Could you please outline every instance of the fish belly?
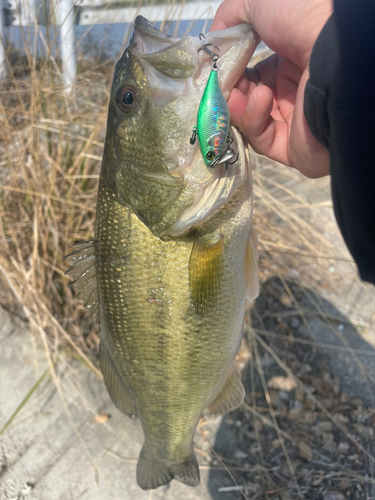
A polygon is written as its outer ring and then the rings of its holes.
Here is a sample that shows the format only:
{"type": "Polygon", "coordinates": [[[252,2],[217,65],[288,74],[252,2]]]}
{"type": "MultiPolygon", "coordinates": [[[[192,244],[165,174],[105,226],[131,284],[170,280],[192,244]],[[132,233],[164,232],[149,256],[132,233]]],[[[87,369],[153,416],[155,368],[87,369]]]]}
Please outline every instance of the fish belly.
{"type": "Polygon", "coordinates": [[[223,267],[219,291],[215,303],[202,313],[197,310],[192,301],[189,280],[189,261],[193,244],[189,239],[164,241],[154,236],[130,208],[118,204],[105,186],[101,186],[99,192],[97,219],[97,267],[99,295],[101,342],[108,352],[125,389],[133,403],[140,418],[145,437],[144,453],[150,458],[172,463],[183,463],[192,455],[192,440],[199,419],[204,409],[216,398],[232,368],[241,340],[245,301],[244,265],[251,218],[251,206],[247,187],[240,188],[230,203],[220,210],[219,224],[224,240],[223,267]]]}

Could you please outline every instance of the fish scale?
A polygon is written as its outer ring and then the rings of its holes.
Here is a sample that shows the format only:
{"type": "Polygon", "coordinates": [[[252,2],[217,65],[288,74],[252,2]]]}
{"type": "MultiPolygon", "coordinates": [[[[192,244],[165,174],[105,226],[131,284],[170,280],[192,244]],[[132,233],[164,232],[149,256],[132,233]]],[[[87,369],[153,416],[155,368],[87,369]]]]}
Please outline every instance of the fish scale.
{"type": "MultiPolygon", "coordinates": [[[[175,479],[192,486],[199,484],[199,469],[193,449],[193,438],[200,416],[218,415],[238,407],[243,400],[244,390],[234,361],[241,341],[245,302],[255,297],[258,291],[257,272],[257,239],[251,226],[252,206],[252,181],[248,155],[239,133],[233,128],[231,132],[239,160],[227,170],[222,166],[207,168],[199,149],[189,144],[189,138],[210,72],[210,61],[198,54],[199,38],[174,39],[156,30],[143,18],[137,17],[131,43],[116,66],[109,106],[107,133],[100,176],[94,241],[79,244],[71,255],[72,267],[68,272],[75,280],[74,285],[85,305],[98,314],[100,329],[100,364],[105,384],[113,401],[122,412],[140,419],[145,439],[137,465],[137,482],[142,489],[155,488],[175,479]],[[120,98],[126,92],[125,104],[120,98]]],[[[228,92],[242,73],[259,39],[249,25],[241,26],[206,36],[221,48],[220,75],[223,93],[228,92]]]]}
{"type": "MultiPolygon", "coordinates": [[[[158,440],[152,439],[155,454],[178,462],[190,455],[192,436],[202,411],[211,401],[212,387],[217,377],[217,363],[227,361],[227,373],[231,367],[239,344],[221,333],[229,329],[240,331],[244,313],[244,303],[239,307],[240,297],[244,295],[244,290],[238,290],[236,295],[234,284],[241,277],[233,274],[233,264],[229,248],[227,272],[223,272],[223,284],[219,302],[215,308],[215,317],[196,315],[191,303],[190,290],[188,284],[189,269],[188,265],[193,242],[178,244],[174,241],[163,242],[149,231],[130,210],[116,203],[110,195],[106,197],[104,188],[104,196],[99,198],[97,217],[97,240],[99,244],[98,252],[101,257],[98,268],[99,288],[105,298],[100,304],[100,316],[107,318],[105,335],[112,350],[116,349],[116,354],[124,372],[124,379],[129,381],[129,392],[137,395],[139,414],[147,413],[147,425],[142,425],[146,435],[161,436],[158,440]],[[131,248],[127,248],[128,258],[119,275],[111,263],[127,249],[117,244],[118,239],[131,240],[131,248]],[[150,291],[160,288],[165,291],[157,301],[151,303],[147,301],[150,291]],[[206,359],[204,365],[199,363],[200,353],[206,348],[210,349],[211,362],[206,359]],[[110,219],[116,219],[117,223],[111,225],[112,237],[110,241],[103,237],[110,219]],[[181,450],[175,450],[169,455],[169,441],[180,443],[181,450]],[[187,435],[184,443],[180,441],[181,430],[190,427],[191,431],[187,435]],[[237,310],[237,314],[233,317],[227,315],[228,310],[237,310]],[[195,373],[196,383],[192,385],[191,373],[195,373]],[[169,299],[172,303],[172,314],[169,314],[169,299]],[[228,350],[233,353],[228,364],[228,350]],[[169,440],[165,439],[167,427],[169,440]],[[105,210],[100,209],[105,204],[105,210]]],[[[243,201],[239,197],[238,204],[243,201]]]]}

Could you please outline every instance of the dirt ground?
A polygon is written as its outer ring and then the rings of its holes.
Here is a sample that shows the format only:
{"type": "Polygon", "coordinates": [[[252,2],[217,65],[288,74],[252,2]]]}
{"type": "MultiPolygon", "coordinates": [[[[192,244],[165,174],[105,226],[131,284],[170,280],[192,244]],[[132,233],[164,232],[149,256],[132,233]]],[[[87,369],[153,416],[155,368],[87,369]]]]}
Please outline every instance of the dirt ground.
{"type": "Polygon", "coordinates": [[[61,352],[55,375],[48,374],[36,387],[48,365],[48,359],[35,338],[19,323],[11,327],[7,315],[2,320],[0,399],[0,427],[8,425],[0,431],[0,485],[1,499],[50,500],[54,499],[159,498],[238,500],[243,498],[284,500],[298,498],[330,500],[359,499],[368,500],[374,496],[375,413],[374,398],[375,385],[373,287],[361,283],[336,227],[329,202],[329,180],[309,181],[281,166],[271,165],[262,158],[254,157],[255,171],[254,223],[259,235],[261,292],[245,318],[243,343],[238,357],[247,392],[242,408],[215,421],[201,422],[196,438],[196,451],[201,465],[202,485],[195,489],[176,483],[151,493],[142,492],[135,484],[135,465],[142,440],[140,426],[120,414],[111,403],[101,381],[79,361],[61,352]]]}

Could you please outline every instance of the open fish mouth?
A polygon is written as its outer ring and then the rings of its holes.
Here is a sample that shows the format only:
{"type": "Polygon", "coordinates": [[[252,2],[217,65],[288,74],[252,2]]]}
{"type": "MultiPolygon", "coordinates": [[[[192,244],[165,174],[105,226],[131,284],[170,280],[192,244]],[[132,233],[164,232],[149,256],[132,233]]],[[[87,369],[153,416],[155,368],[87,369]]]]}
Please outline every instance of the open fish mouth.
{"type": "MultiPolygon", "coordinates": [[[[114,119],[109,120],[107,142],[113,141],[113,149],[121,167],[129,169],[129,177],[134,176],[134,188],[130,189],[131,181],[124,182],[118,192],[131,206],[133,210],[157,237],[175,237],[188,233],[192,227],[201,224],[232,198],[238,187],[250,177],[248,159],[243,142],[238,131],[232,130],[230,139],[226,136],[222,144],[232,144],[235,160],[228,169],[222,162],[213,168],[207,168],[200,143],[191,143],[192,132],[196,127],[200,105],[214,64],[211,55],[201,48],[207,45],[218,53],[217,68],[217,83],[225,100],[247,66],[260,38],[248,23],[221,31],[209,33],[203,37],[189,35],[182,38],[173,37],[158,30],[144,18],[139,16],[135,19],[133,37],[115,69],[111,100],[114,119]],[[141,189],[149,190],[151,185],[155,190],[154,198],[158,197],[157,186],[166,186],[167,195],[161,199],[163,204],[158,214],[153,208],[154,202],[143,203],[144,193],[141,189]],[[127,112],[130,105],[121,101],[124,95],[133,92],[134,104],[127,112]],[[142,144],[147,142],[149,146],[145,152],[142,144]]],[[[229,113],[226,109],[225,116],[218,111],[218,120],[229,123],[229,113]]],[[[218,107],[213,103],[211,111],[216,112],[218,107]]]]}
{"type": "Polygon", "coordinates": [[[134,21],[134,32],[130,43],[134,45],[134,47],[138,52],[146,54],[158,51],[179,40],[179,38],[170,36],[154,27],[152,23],[139,14],[134,21]]]}
{"type": "Polygon", "coordinates": [[[166,75],[176,79],[185,79],[189,77],[193,77],[198,88],[204,88],[209,74],[212,68],[212,60],[209,54],[199,49],[206,45],[219,47],[219,51],[213,49],[219,56],[217,64],[220,74],[220,85],[224,98],[228,101],[229,93],[246,68],[253,53],[260,40],[257,34],[249,24],[243,24],[221,31],[208,33],[201,37],[193,37],[189,35],[182,38],[173,37],[156,29],[148,20],[141,16],[137,16],[134,23],[134,30],[131,45],[132,49],[137,56],[149,62],[158,70],[166,75]]]}

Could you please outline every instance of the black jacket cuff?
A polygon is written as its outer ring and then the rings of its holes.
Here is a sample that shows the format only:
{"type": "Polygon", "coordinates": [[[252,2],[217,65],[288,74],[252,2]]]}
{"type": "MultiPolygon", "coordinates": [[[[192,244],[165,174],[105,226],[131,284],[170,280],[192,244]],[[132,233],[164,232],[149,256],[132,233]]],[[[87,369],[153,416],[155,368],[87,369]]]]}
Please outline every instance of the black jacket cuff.
{"type": "Polygon", "coordinates": [[[330,135],[330,127],[327,106],[331,81],[334,71],[338,53],[336,36],[333,16],[331,16],[326,23],[317,39],[312,51],[310,62],[310,77],[305,87],[304,102],[304,112],[306,120],[312,133],[322,145],[329,149],[330,135]]]}

